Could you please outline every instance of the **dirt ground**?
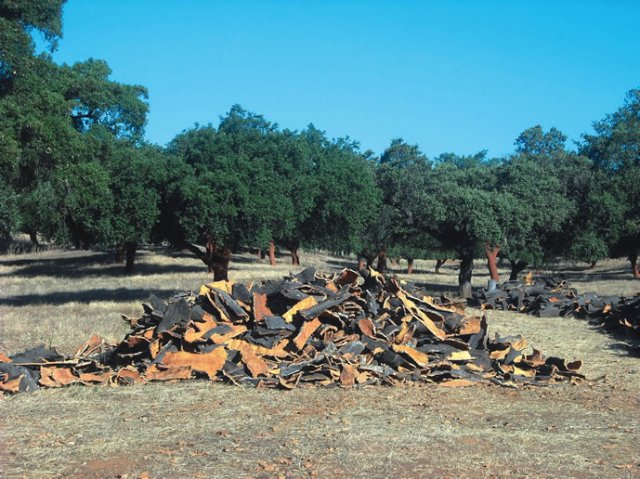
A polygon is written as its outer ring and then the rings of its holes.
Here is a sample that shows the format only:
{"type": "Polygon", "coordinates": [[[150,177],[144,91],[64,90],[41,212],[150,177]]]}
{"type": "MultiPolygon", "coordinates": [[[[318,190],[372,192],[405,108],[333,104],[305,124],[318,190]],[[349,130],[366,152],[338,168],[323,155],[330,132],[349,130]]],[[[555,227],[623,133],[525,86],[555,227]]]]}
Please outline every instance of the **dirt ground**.
{"type": "MultiPolygon", "coordinates": [[[[546,354],[585,360],[584,373],[592,380],[583,386],[556,386],[514,390],[493,386],[450,389],[438,386],[373,387],[366,389],[299,389],[291,391],[257,390],[201,381],[124,388],[108,387],[71,387],[0,398],[0,477],[265,477],[579,477],[592,478],[640,477],[640,362],[635,345],[603,333],[578,319],[544,319],[508,313],[488,312],[490,330],[506,334],[521,333],[546,354]]],[[[53,252],[0,257],[0,350],[10,354],[38,344],[51,345],[68,354],[95,332],[114,342],[128,331],[119,314],[140,314],[140,304],[152,291],[164,297],[178,291],[193,289],[208,280],[202,264],[186,255],[148,249],[142,253],[136,275],[123,277],[108,253],[53,252]]],[[[564,265],[557,270],[581,291],[629,295],[640,291],[640,283],[632,279],[624,261],[607,261],[588,271],[582,266],[564,265]]],[[[293,269],[283,258],[275,268],[249,254],[235,256],[230,275],[236,282],[280,276],[293,269]]],[[[432,273],[433,262],[418,261],[415,276],[400,275],[436,293],[456,291],[456,264],[446,264],[439,276],[432,273]]],[[[316,254],[302,256],[302,267],[313,265],[322,270],[337,270],[354,260],[316,254]]],[[[483,263],[476,264],[474,286],[484,285],[488,277],[483,263]]],[[[400,274],[403,264],[392,267],[400,274]]]]}

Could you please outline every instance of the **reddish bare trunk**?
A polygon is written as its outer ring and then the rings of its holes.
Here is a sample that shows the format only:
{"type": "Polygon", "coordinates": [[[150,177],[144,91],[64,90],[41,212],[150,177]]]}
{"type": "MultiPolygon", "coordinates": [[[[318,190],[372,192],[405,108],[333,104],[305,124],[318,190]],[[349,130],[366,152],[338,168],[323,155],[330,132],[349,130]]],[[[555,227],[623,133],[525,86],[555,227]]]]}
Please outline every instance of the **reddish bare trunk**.
{"type": "Polygon", "coordinates": [[[407,274],[413,274],[414,266],[414,260],[412,259],[408,259],[407,262],[407,274]]]}
{"type": "Polygon", "coordinates": [[[275,247],[275,244],[272,240],[269,243],[269,259],[271,267],[276,265],[275,247]]]}
{"type": "Polygon", "coordinates": [[[637,262],[637,257],[637,255],[630,256],[631,267],[633,276],[636,279],[640,279],[640,270],[639,266],[637,262]]]}
{"type": "Polygon", "coordinates": [[[487,257],[488,265],[489,270],[491,279],[495,280],[496,282],[500,281],[499,275],[497,267],[497,256],[500,250],[500,246],[494,246],[492,249],[487,242],[485,246],[485,253],[487,257]]]}
{"type": "Polygon", "coordinates": [[[257,253],[256,253],[259,258],[262,258],[262,250],[263,249],[259,248],[257,249],[257,253]]]}

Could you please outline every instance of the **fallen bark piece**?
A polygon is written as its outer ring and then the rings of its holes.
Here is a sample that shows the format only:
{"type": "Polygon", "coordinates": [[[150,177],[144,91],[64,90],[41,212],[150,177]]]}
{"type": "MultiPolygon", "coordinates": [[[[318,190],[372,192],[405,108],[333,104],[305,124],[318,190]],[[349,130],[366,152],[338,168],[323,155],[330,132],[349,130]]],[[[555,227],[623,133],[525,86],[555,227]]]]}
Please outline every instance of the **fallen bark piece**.
{"type": "Polygon", "coordinates": [[[253,310],[254,320],[257,322],[263,321],[266,317],[273,316],[273,314],[267,305],[267,297],[265,293],[261,292],[253,292],[253,310]]]}
{"type": "Polygon", "coordinates": [[[355,367],[348,364],[342,365],[342,370],[340,376],[340,385],[347,387],[352,387],[355,383],[355,379],[357,371],[355,367]]]}
{"type": "Polygon", "coordinates": [[[42,367],[40,370],[41,374],[40,385],[47,387],[63,387],[80,381],[80,378],[73,374],[71,369],[64,367],[42,367]]]}
{"type": "Polygon", "coordinates": [[[223,347],[219,347],[208,353],[191,353],[183,351],[172,352],[168,352],[163,356],[161,364],[171,367],[174,366],[178,367],[183,366],[188,366],[194,371],[204,373],[212,380],[222,368],[227,358],[227,352],[223,347]]]}
{"type": "Polygon", "coordinates": [[[115,385],[131,386],[136,384],[140,384],[144,382],[143,378],[135,367],[131,366],[128,366],[121,369],[111,378],[115,385]]]}
{"type": "Polygon", "coordinates": [[[145,374],[146,379],[152,381],[159,381],[182,380],[190,379],[192,375],[192,369],[190,365],[168,366],[153,364],[146,369],[145,374]]]}
{"type": "Polygon", "coordinates": [[[249,348],[245,348],[240,351],[241,359],[253,377],[266,376],[269,370],[269,368],[265,361],[262,359],[249,348]]]}
{"type": "Polygon", "coordinates": [[[312,307],[317,304],[316,298],[312,296],[308,296],[308,297],[302,300],[297,303],[282,316],[286,322],[291,323],[295,314],[301,310],[305,310],[312,307]]]}
{"type": "Polygon", "coordinates": [[[79,380],[84,384],[102,384],[106,383],[110,380],[113,375],[113,371],[107,371],[99,373],[80,373],[78,376],[79,380]]]}
{"type": "Polygon", "coordinates": [[[315,332],[322,323],[318,318],[314,319],[315,320],[305,322],[300,330],[299,334],[294,338],[293,342],[297,349],[302,349],[304,345],[312,334],[315,332]]]}

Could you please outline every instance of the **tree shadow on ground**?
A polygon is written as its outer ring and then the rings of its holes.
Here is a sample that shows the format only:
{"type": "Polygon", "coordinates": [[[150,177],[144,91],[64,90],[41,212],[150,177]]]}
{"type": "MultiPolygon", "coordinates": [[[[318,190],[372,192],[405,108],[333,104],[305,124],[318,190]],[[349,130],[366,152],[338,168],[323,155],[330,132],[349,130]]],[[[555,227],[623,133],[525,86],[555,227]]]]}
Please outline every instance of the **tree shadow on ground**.
{"type": "MultiPolygon", "coordinates": [[[[90,277],[122,277],[126,276],[123,265],[111,262],[107,263],[98,261],[87,262],[67,261],[61,258],[60,262],[53,262],[39,263],[39,262],[16,269],[9,273],[0,274],[0,276],[17,276],[26,277],[49,276],[74,279],[80,279],[90,277]]],[[[141,263],[134,266],[133,275],[153,275],[177,273],[199,273],[206,272],[206,267],[203,265],[177,265],[165,264],[167,265],[141,263]]]]}
{"type": "Polygon", "coordinates": [[[29,258],[11,259],[0,258],[0,265],[12,267],[17,266],[30,266],[38,264],[46,265],[51,264],[59,265],[64,267],[71,266],[75,266],[88,265],[94,263],[113,263],[114,254],[106,251],[96,251],[83,254],[81,252],[79,256],[68,257],[34,256],[29,258]]]}
{"type": "MultiPolygon", "coordinates": [[[[268,257],[264,258],[261,258],[256,255],[251,255],[246,252],[233,253],[229,264],[237,263],[242,264],[268,264],[268,257]]],[[[185,250],[186,251],[173,251],[166,254],[173,259],[192,259],[201,262],[199,263],[205,265],[194,254],[185,250]]],[[[280,262],[291,258],[286,254],[276,254],[276,260],[280,262]]]]}
{"type": "Polygon", "coordinates": [[[590,281],[594,282],[601,281],[625,281],[632,280],[633,278],[630,272],[624,271],[618,269],[606,272],[593,272],[589,273],[570,271],[560,271],[556,274],[550,276],[557,276],[562,279],[575,282],[586,281],[590,281]]]}
{"type": "Polygon", "coordinates": [[[429,282],[411,282],[412,285],[423,290],[428,294],[432,296],[437,296],[443,294],[450,296],[457,296],[458,292],[458,288],[456,285],[435,283],[429,282]]]}
{"type": "MultiPolygon", "coordinates": [[[[124,264],[114,262],[114,253],[109,251],[101,251],[80,256],[68,257],[51,257],[41,258],[37,257],[24,259],[0,260],[0,265],[12,267],[18,267],[9,273],[0,274],[0,276],[20,276],[25,277],[48,276],[77,279],[89,277],[125,277],[124,264]]],[[[178,273],[206,273],[206,266],[199,261],[189,264],[160,264],[143,262],[148,251],[142,250],[137,258],[138,262],[134,266],[133,275],[152,275],[178,273]]],[[[192,255],[190,257],[196,260],[192,255]]]]}
{"type": "Polygon", "coordinates": [[[174,289],[138,288],[133,289],[129,288],[122,288],[112,289],[101,288],[70,292],[54,292],[43,294],[32,294],[18,295],[4,298],[0,298],[0,305],[5,306],[15,306],[52,305],[61,305],[74,302],[87,303],[104,301],[113,302],[125,302],[144,301],[152,294],[165,299],[181,291],[174,289]]]}
{"type": "MultiPolygon", "coordinates": [[[[622,341],[607,346],[607,349],[618,352],[623,355],[627,355],[633,357],[640,358],[640,340],[635,340],[626,338],[622,341]]],[[[608,333],[617,339],[621,339],[622,335],[618,333],[608,333]]]]}

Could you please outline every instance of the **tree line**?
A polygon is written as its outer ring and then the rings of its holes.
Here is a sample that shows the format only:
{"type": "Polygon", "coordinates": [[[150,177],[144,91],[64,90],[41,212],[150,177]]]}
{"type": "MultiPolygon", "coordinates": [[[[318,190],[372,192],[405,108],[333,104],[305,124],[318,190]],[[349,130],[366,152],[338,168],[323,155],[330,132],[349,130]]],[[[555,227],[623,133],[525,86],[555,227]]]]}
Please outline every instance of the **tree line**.
{"type": "Polygon", "coordinates": [[[459,293],[469,295],[474,258],[486,257],[493,280],[498,280],[497,257],[510,262],[512,279],[528,265],[541,265],[559,256],[593,263],[607,257],[628,257],[634,277],[640,277],[637,260],[640,243],[640,90],[631,90],[620,109],[593,124],[594,134],[585,134],[574,149],[568,148],[566,135],[554,128],[531,127],[516,138],[513,153],[503,158],[488,158],[485,152],[467,156],[448,153],[430,159],[415,146],[396,138],[379,157],[348,137],[332,139],[311,124],[302,131],[287,130],[235,104],[217,125],[197,125],[180,133],[164,149],[143,140],[148,106],[146,87],[113,82],[107,62],[91,59],[71,65],[56,65],[48,52],[37,55],[31,33],[40,31],[52,52],[62,34],[61,13],[64,0],[0,3],[0,251],[7,249],[15,232],[27,233],[35,244],[39,238],[80,248],[115,247],[131,271],[138,244],[166,242],[190,250],[207,264],[217,278],[225,278],[231,251],[250,245],[273,255],[276,245],[290,250],[293,264],[299,264],[299,247],[358,254],[364,262],[384,270],[386,257],[406,258],[411,266],[415,258],[460,259],[459,293]]]}

